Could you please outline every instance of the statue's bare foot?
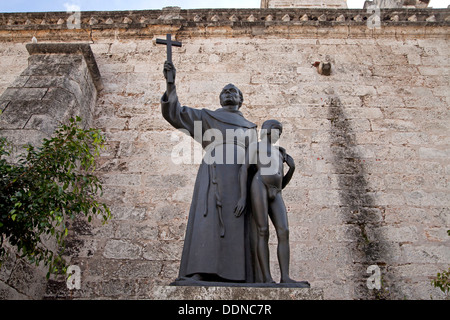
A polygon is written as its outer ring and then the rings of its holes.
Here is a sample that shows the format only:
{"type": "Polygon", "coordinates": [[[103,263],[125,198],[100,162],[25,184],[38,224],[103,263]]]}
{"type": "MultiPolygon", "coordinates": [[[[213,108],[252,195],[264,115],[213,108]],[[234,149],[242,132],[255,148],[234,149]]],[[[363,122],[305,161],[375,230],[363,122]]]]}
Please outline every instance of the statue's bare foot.
{"type": "Polygon", "coordinates": [[[306,288],[310,288],[310,283],[307,281],[299,281],[292,279],[288,277],[284,278],[282,278],[280,282],[281,283],[292,285],[296,287],[306,288]]]}
{"type": "Polygon", "coordinates": [[[294,280],[289,277],[284,277],[286,278],[282,278],[280,281],[280,283],[299,283],[299,281],[294,280]]]}

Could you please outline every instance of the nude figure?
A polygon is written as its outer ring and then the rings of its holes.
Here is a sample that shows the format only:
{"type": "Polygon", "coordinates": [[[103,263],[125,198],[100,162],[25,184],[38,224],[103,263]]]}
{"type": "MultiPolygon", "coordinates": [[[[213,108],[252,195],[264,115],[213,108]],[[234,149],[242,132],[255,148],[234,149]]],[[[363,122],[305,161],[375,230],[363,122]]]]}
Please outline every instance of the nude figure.
{"type": "Polygon", "coordinates": [[[298,282],[289,278],[289,267],[290,257],[288,221],[286,208],[280,191],[290,182],[295,169],[294,159],[287,154],[285,149],[274,145],[283,131],[281,123],[275,120],[268,120],[263,123],[261,134],[261,141],[255,142],[248,147],[245,162],[241,167],[240,174],[241,197],[235,209],[235,215],[240,216],[245,209],[247,193],[246,183],[249,169],[252,164],[256,165],[257,171],[253,178],[250,189],[250,193],[253,217],[257,232],[252,235],[256,248],[255,254],[257,258],[255,262],[259,264],[262,275],[262,283],[275,283],[270,274],[269,259],[269,249],[268,245],[269,233],[268,216],[270,218],[276,230],[278,241],[277,253],[281,274],[280,283],[294,283],[298,282]],[[283,168],[284,163],[288,164],[289,169],[285,176],[283,168]]]}

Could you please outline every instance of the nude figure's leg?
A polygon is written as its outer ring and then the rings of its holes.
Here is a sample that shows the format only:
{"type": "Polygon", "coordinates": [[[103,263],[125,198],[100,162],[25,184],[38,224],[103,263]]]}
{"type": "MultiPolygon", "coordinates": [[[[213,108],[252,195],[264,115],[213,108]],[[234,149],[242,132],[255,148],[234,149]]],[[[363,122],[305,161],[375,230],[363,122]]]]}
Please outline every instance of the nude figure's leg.
{"type": "Polygon", "coordinates": [[[253,180],[251,187],[251,196],[253,216],[256,226],[257,231],[255,236],[256,252],[263,278],[263,282],[270,283],[274,282],[270,274],[268,241],[269,237],[268,220],[268,203],[266,187],[256,176],[253,180]]]}
{"type": "Polygon", "coordinates": [[[297,282],[289,277],[290,250],[289,245],[289,234],[287,214],[286,208],[280,192],[274,199],[270,204],[270,210],[269,214],[272,221],[276,230],[278,241],[277,254],[280,267],[281,277],[280,282],[285,283],[297,282]]]}

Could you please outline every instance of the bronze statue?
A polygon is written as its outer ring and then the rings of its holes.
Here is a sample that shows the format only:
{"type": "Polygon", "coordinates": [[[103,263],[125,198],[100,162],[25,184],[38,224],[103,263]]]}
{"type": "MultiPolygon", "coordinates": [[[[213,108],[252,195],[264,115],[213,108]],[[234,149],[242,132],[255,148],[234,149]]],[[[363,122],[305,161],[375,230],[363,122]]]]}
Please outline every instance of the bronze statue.
{"type": "Polygon", "coordinates": [[[280,191],[290,182],[295,169],[295,163],[291,156],[287,154],[285,149],[274,145],[283,131],[281,123],[275,120],[268,120],[263,123],[261,133],[261,141],[252,143],[247,150],[246,161],[242,166],[240,173],[241,197],[235,209],[236,216],[240,216],[243,212],[247,202],[247,183],[249,167],[255,163],[257,171],[252,180],[250,191],[253,218],[256,225],[256,230],[252,236],[255,246],[255,259],[254,263],[258,265],[256,274],[261,273],[261,282],[268,283],[275,283],[270,274],[269,261],[269,250],[268,246],[269,232],[268,217],[270,216],[276,230],[278,241],[277,253],[281,274],[281,283],[296,283],[289,276],[289,269],[290,255],[288,221],[286,208],[280,191]],[[288,172],[284,176],[283,162],[289,166],[288,172]]]}
{"type": "Polygon", "coordinates": [[[300,287],[309,287],[308,282],[296,282],[289,277],[289,245],[286,209],[280,191],[289,183],[295,168],[294,162],[284,149],[273,146],[282,130],[282,126],[278,121],[270,120],[263,124],[263,134],[261,142],[257,142],[256,125],[246,119],[240,111],[243,101],[243,94],[236,86],[229,84],[224,87],[219,95],[221,107],[216,110],[198,109],[182,106],[178,100],[175,82],[176,70],[171,60],[171,45],[181,46],[180,42],[173,42],[168,34],[167,40],[160,40],[156,43],[167,44],[168,59],[164,64],[164,75],[166,79],[166,91],[161,99],[161,109],[163,117],[175,128],[183,131],[198,141],[206,152],[199,167],[193,193],[179,271],[179,276],[173,285],[206,285],[210,284],[252,286],[260,282],[266,285],[275,285],[269,271],[268,244],[268,215],[276,227],[279,242],[278,247],[278,255],[281,271],[281,283],[300,287]],[[284,176],[283,169],[284,161],[289,167],[289,171],[284,176]],[[268,155],[268,162],[262,161],[261,154],[268,155]]]}
{"type": "MultiPolygon", "coordinates": [[[[246,217],[242,216],[238,218],[234,216],[234,209],[240,197],[239,184],[239,172],[241,165],[238,161],[227,161],[208,163],[203,160],[199,168],[193,194],[180,266],[178,281],[206,280],[221,282],[254,282],[251,273],[251,256],[246,235],[246,217]]],[[[206,131],[212,129],[218,130],[224,137],[220,144],[210,140],[197,138],[205,150],[209,150],[213,155],[221,153],[225,160],[231,151],[235,157],[240,154],[245,155],[246,142],[238,139],[233,141],[226,136],[239,129],[243,131],[251,130],[255,131],[257,125],[245,119],[239,110],[243,101],[243,96],[239,89],[231,84],[224,87],[220,95],[220,102],[222,107],[214,111],[206,109],[196,109],[180,105],[176,92],[175,77],[176,73],[173,63],[166,61],[164,65],[164,74],[166,78],[169,73],[173,73],[174,83],[167,82],[167,89],[162,98],[161,103],[163,117],[175,128],[186,130],[192,137],[196,137],[195,130],[201,130],[201,138],[205,135],[206,131]]]]}

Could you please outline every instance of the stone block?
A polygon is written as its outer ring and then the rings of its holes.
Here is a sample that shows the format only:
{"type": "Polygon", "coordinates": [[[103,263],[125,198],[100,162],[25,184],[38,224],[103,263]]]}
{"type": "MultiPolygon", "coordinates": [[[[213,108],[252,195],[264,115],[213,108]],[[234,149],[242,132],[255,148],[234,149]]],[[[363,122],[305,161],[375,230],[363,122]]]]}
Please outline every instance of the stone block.
{"type": "Polygon", "coordinates": [[[68,64],[63,65],[59,64],[53,65],[40,62],[40,63],[31,64],[28,68],[21,73],[21,76],[32,76],[30,75],[39,76],[68,76],[72,70],[72,66],[68,64]]]}
{"type": "Polygon", "coordinates": [[[57,120],[52,117],[48,115],[32,115],[24,127],[24,129],[33,129],[41,131],[51,136],[60,123],[57,120]]]}
{"type": "Polygon", "coordinates": [[[102,176],[103,183],[106,185],[130,186],[137,186],[141,184],[141,175],[137,174],[110,174],[102,176]]]}
{"type": "Polygon", "coordinates": [[[409,242],[407,243],[416,242],[419,240],[418,230],[415,226],[405,227],[401,227],[388,226],[384,227],[372,228],[368,230],[367,238],[368,236],[369,241],[376,241],[380,237],[387,241],[398,242],[409,242]]]}
{"type": "Polygon", "coordinates": [[[102,276],[106,278],[132,279],[149,278],[157,278],[162,267],[162,263],[155,261],[126,260],[120,261],[113,261],[103,260],[103,269],[102,276]]]}
{"type": "Polygon", "coordinates": [[[318,227],[317,233],[315,238],[322,243],[327,242],[339,242],[354,241],[356,239],[361,237],[361,231],[358,226],[352,225],[348,225],[330,226],[324,226],[318,227]]]}
{"type": "Polygon", "coordinates": [[[436,263],[444,263],[446,264],[450,263],[450,253],[447,245],[443,244],[433,245],[412,245],[406,244],[401,247],[401,252],[404,262],[409,263],[419,264],[436,263]]]}
{"type": "Polygon", "coordinates": [[[158,226],[150,225],[142,223],[138,225],[132,222],[126,224],[124,223],[117,224],[116,229],[110,237],[121,239],[127,239],[131,240],[136,239],[145,241],[150,240],[158,240],[158,236],[160,231],[158,226]]]}
{"type": "Polygon", "coordinates": [[[104,250],[103,255],[105,258],[118,259],[127,259],[131,260],[140,258],[142,250],[141,246],[135,244],[128,241],[120,240],[116,240],[112,239],[107,242],[104,250]]]}
{"type": "Polygon", "coordinates": [[[99,283],[99,296],[109,297],[132,296],[135,294],[135,284],[133,280],[115,279],[107,279],[109,280],[104,280],[99,283]]]}
{"type": "Polygon", "coordinates": [[[47,88],[8,88],[3,94],[1,97],[2,100],[17,100],[28,101],[39,100],[43,98],[47,92],[47,88]]]}
{"type": "Polygon", "coordinates": [[[424,159],[448,159],[450,156],[450,151],[448,148],[442,149],[432,148],[426,147],[422,147],[420,148],[419,149],[419,156],[424,159]]]}
{"type": "Polygon", "coordinates": [[[44,100],[48,101],[49,100],[55,100],[59,102],[64,104],[68,102],[76,99],[76,95],[69,91],[63,88],[56,87],[53,87],[49,88],[44,100]]]}
{"type": "Polygon", "coordinates": [[[426,145],[429,143],[430,139],[427,133],[421,132],[393,132],[391,135],[391,140],[393,144],[397,144],[418,145],[426,145]]]}
{"type": "Polygon", "coordinates": [[[143,258],[147,260],[156,261],[176,260],[180,259],[182,251],[182,242],[178,241],[150,241],[145,245],[143,254],[143,258]]]}
{"type": "Polygon", "coordinates": [[[66,242],[65,250],[64,251],[64,255],[75,257],[80,257],[85,258],[94,256],[98,250],[99,245],[99,241],[95,239],[87,239],[73,238],[69,238],[66,242]]]}
{"type": "Polygon", "coordinates": [[[427,207],[431,206],[435,206],[439,207],[444,206],[444,207],[450,205],[450,200],[445,192],[441,192],[437,191],[434,192],[421,190],[417,190],[410,192],[404,192],[405,199],[407,204],[412,206],[427,207]]]}
{"type": "Polygon", "coordinates": [[[15,289],[9,285],[4,283],[3,281],[0,281],[0,300],[28,300],[33,299],[26,295],[19,292],[15,289]]]}
{"type": "Polygon", "coordinates": [[[0,135],[6,138],[12,144],[19,147],[18,154],[23,153],[20,147],[26,144],[30,144],[36,147],[40,146],[44,138],[49,138],[49,136],[41,131],[37,130],[12,130],[4,129],[0,131],[0,135]]]}
{"type": "Polygon", "coordinates": [[[431,227],[433,228],[428,228],[424,230],[424,234],[427,240],[434,241],[440,241],[444,242],[449,240],[449,236],[447,232],[447,230],[448,228],[431,227]]]}
{"type": "Polygon", "coordinates": [[[12,88],[20,88],[25,86],[27,81],[28,81],[29,77],[30,76],[18,76],[10,85],[9,87],[12,88]]]}
{"type": "Polygon", "coordinates": [[[3,129],[23,129],[33,115],[46,115],[53,122],[61,121],[69,110],[74,106],[74,100],[66,100],[64,104],[56,100],[43,100],[38,100],[40,101],[32,100],[14,100],[9,102],[0,119],[3,129]]]}
{"type": "Polygon", "coordinates": [[[424,76],[441,76],[444,74],[445,70],[442,68],[441,68],[434,66],[419,66],[418,69],[421,75],[422,74],[424,76]]]}
{"type": "Polygon", "coordinates": [[[7,283],[11,287],[16,290],[7,290],[9,291],[8,295],[14,295],[12,296],[20,299],[24,298],[24,295],[33,299],[38,299],[44,295],[45,291],[45,287],[46,281],[44,269],[42,266],[38,268],[22,260],[18,260],[14,269],[7,283]]]}
{"type": "Polygon", "coordinates": [[[388,119],[384,118],[386,119],[376,119],[372,121],[371,122],[373,130],[376,131],[380,130],[383,131],[416,131],[417,127],[417,126],[414,122],[410,121],[393,119],[388,119]]]}
{"type": "Polygon", "coordinates": [[[374,119],[382,118],[383,116],[382,112],[380,108],[346,108],[345,110],[346,118],[349,119],[357,118],[374,119]]]}
{"type": "Polygon", "coordinates": [[[19,104],[18,106],[16,102],[9,103],[11,107],[3,111],[0,118],[0,125],[2,129],[23,129],[30,117],[30,110],[26,107],[24,108],[21,106],[29,104],[27,103],[19,104]]]}

